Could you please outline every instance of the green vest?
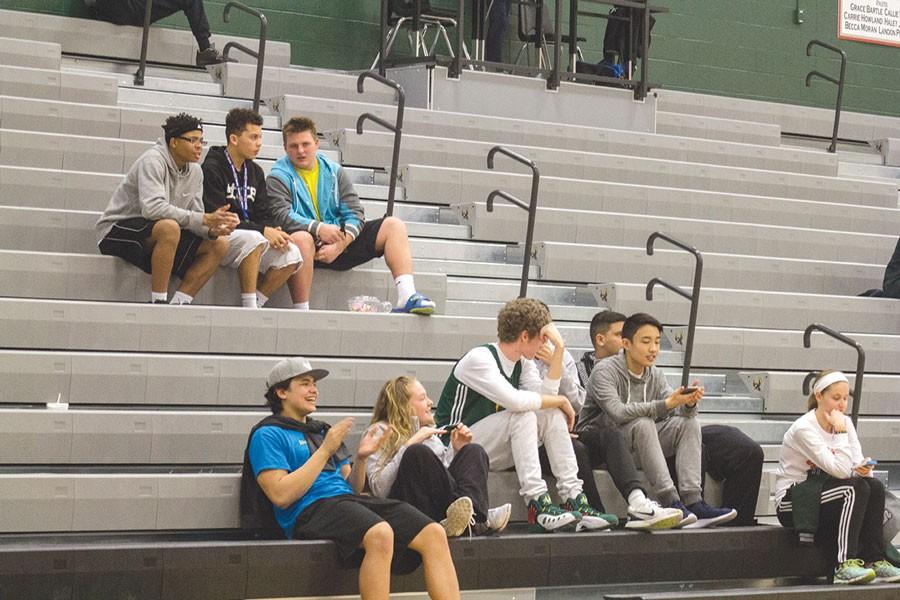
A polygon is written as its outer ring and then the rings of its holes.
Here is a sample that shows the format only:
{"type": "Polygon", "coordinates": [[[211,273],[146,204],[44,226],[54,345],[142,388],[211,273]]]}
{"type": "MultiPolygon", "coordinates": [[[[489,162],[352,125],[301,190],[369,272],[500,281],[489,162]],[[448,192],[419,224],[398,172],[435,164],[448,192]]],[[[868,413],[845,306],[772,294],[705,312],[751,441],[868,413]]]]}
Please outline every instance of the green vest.
{"type": "MultiPolygon", "coordinates": [[[[496,412],[503,410],[498,404],[462,383],[455,377],[455,364],[441,394],[435,414],[436,425],[440,427],[461,422],[468,426],[496,412]]],[[[499,371],[514,388],[518,389],[522,366],[521,361],[517,361],[511,376],[507,377],[504,372],[495,346],[488,344],[483,347],[488,348],[495,360],[499,371]]]]}

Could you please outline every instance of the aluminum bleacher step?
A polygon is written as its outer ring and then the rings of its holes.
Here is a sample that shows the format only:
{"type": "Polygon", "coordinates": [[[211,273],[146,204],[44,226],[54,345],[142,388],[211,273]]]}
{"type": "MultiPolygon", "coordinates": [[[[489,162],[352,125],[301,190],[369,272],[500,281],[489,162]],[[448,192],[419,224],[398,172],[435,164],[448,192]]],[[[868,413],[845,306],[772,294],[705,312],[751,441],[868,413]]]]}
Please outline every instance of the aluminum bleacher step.
{"type": "MultiPolygon", "coordinates": [[[[894,234],[900,226],[900,210],[895,206],[869,206],[867,198],[848,192],[834,198],[824,195],[813,200],[752,195],[741,192],[719,192],[652,185],[581,180],[541,176],[539,210],[556,209],[593,210],[663,217],[701,218],[733,222],[791,226],[831,230],[894,234]]],[[[489,193],[497,187],[526,200],[530,196],[531,174],[525,174],[451,168],[411,163],[399,170],[408,200],[448,205],[457,205],[474,202],[484,203],[489,193]]]]}
{"type": "MultiPolygon", "coordinates": [[[[457,359],[472,347],[494,339],[496,335],[496,318],[434,316],[429,318],[398,314],[369,314],[344,311],[302,311],[271,309],[255,310],[214,306],[174,307],[135,303],[112,303],[0,298],[0,344],[5,348],[235,354],[350,356],[381,358],[457,359]]],[[[559,326],[563,338],[571,341],[571,351],[577,352],[584,347],[582,326],[559,326]]],[[[680,357],[680,353],[671,353],[665,358],[670,361],[680,357]]]]}
{"type": "Polygon", "coordinates": [[[88,103],[114,106],[117,102],[118,90],[116,78],[104,75],[86,74],[56,70],[0,65],[0,95],[88,103]]]}
{"type": "MultiPolygon", "coordinates": [[[[803,349],[803,330],[729,328],[698,326],[695,330],[692,364],[699,368],[760,369],[776,369],[789,364],[796,369],[814,369],[831,368],[854,371],[856,367],[856,352],[838,340],[817,332],[812,333],[810,349],[803,349]],[[765,364],[770,367],[755,366],[765,364]]],[[[874,372],[892,372],[900,362],[900,335],[846,332],[865,348],[867,357],[866,368],[874,372]]],[[[664,326],[663,336],[669,341],[668,349],[683,350],[687,326],[664,326]]]]}
{"type": "MultiPolygon", "coordinates": [[[[774,414],[785,413],[799,413],[805,411],[806,399],[802,394],[802,383],[807,371],[742,371],[740,375],[751,389],[757,390],[765,399],[765,412],[774,414]]],[[[867,373],[864,377],[863,399],[861,407],[861,415],[900,415],[900,379],[898,375],[867,373]]],[[[852,392],[855,378],[855,368],[845,371],[851,383],[852,392]]]]}
{"type": "MultiPolygon", "coordinates": [[[[829,109],[746,99],[693,93],[673,90],[657,90],[659,111],[735,119],[779,125],[784,133],[831,138],[834,122],[834,111],[829,109]]],[[[900,135],[900,118],[842,111],[840,126],[840,138],[864,141],[900,135]]]]}
{"type": "Polygon", "coordinates": [[[729,141],[767,146],[779,146],[781,142],[781,128],[776,124],[769,124],[733,119],[718,118],[703,115],[687,114],[657,110],[656,115],[656,131],[661,134],[694,138],[729,141]]]}
{"type": "MultiPolygon", "coordinates": [[[[97,246],[95,225],[102,213],[94,211],[71,211],[58,209],[22,208],[0,205],[0,248],[9,250],[43,252],[97,253],[97,246]]],[[[468,226],[437,223],[419,222],[407,219],[407,229],[410,236],[465,240],[470,238],[468,226]]],[[[372,216],[384,214],[384,204],[365,203],[364,208],[372,209],[367,213],[372,216]]],[[[397,210],[397,216],[404,217],[415,216],[415,212],[397,210]]],[[[5,200],[0,196],[1,202],[13,202],[12,198],[5,200]]]]}
{"type": "MultiPolygon", "coordinates": [[[[207,111],[226,113],[232,108],[238,107],[245,108],[252,108],[252,100],[240,98],[225,98],[218,94],[214,96],[208,96],[186,93],[180,93],[155,90],[145,90],[138,87],[120,87],[119,92],[119,106],[149,109],[154,110],[168,110],[172,112],[187,110],[199,113],[207,111]]],[[[261,104],[260,111],[264,117],[271,117],[276,115],[267,107],[261,104]]]]}
{"type": "MultiPolygon", "coordinates": [[[[149,298],[150,278],[142,271],[115,257],[99,255],[95,248],[87,254],[65,252],[0,250],[0,286],[5,297],[58,299],[72,299],[107,302],[144,302],[149,298]]],[[[381,259],[346,272],[322,270],[316,275],[316,284],[310,302],[313,309],[348,310],[348,299],[361,294],[396,301],[396,287],[389,271],[381,259]]],[[[233,269],[221,269],[196,296],[197,305],[240,306],[240,290],[237,271],[233,269]]],[[[416,272],[417,288],[436,303],[438,312],[442,312],[446,296],[445,274],[430,271],[420,265],[416,272]]],[[[287,289],[283,287],[270,297],[268,308],[288,308],[292,305],[287,289]]],[[[178,288],[177,279],[173,279],[170,292],[178,288]]],[[[85,241],[81,238],[76,238],[79,245],[85,241]]],[[[52,240],[52,231],[46,234],[52,240]]]]}
{"type": "MultiPolygon", "coordinates": [[[[805,328],[812,320],[839,325],[841,329],[869,333],[900,332],[900,326],[892,328],[890,324],[900,324],[900,304],[892,299],[795,292],[779,292],[702,287],[697,322],[703,325],[800,329],[805,328]]],[[[653,301],[646,300],[646,284],[642,283],[588,284],[599,305],[622,313],[649,312],[664,323],[683,323],[687,321],[689,305],[684,299],[662,287],[655,288],[653,301]]],[[[690,286],[685,286],[685,291],[690,292],[690,286]]]]}
{"type": "MultiPolygon", "coordinates": [[[[263,72],[261,96],[266,98],[288,94],[351,100],[363,99],[367,102],[386,104],[395,104],[395,93],[392,89],[371,82],[366,86],[365,95],[358,94],[356,85],[357,75],[324,70],[294,67],[283,68],[277,67],[266,67],[263,72]]],[[[255,82],[256,70],[255,66],[230,63],[211,66],[209,70],[215,80],[221,82],[225,96],[243,98],[251,97],[255,82]]]]}
{"type": "MultiPolygon", "coordinates": [[[[446,303],[446,315],[466,315],[486,317],[495,317],[506,301],[499,301],[493,302],[485,301],[448,299],[446,303]]],[[[567,305],[551,305],[548,306],[555,321],[589,321],[593,314],[597,311],[596,307],[591,307],[567,305]]],[[[529,292],[533,288],[529,287],[529,292]]],[[[533,296],[529,293],[529,297],[533,296]]]]}
{"type": "MultiPolygon", "coordinates": [[[[539,210],[534,229],[535,240],[621,245],[647,239],[652,232],[661,231],[682,240],[696,238],[694,244],[705,251],[798,258],[830,259],[840,261],[887,264],[896,244],[897,236],[843,231],[840,244],[835,244],[830,230],[804,229],[791,226],[738,223],[705,219],[636,215],[617,212],[554,210],[539,210]]],[[[454,206],[461,220],[472,228],[472,238],[477,239],[514,242],[523,239],[527,223],[527,214],[516,206],[498,205],[489,213],[485,203],[467,203],[454,206]]]]}
{"type": "MultiPolygon", "coordinates": [[[[282,356],[231,356],[192,354],[175,355],[133,352],[92,352],[0,350],[0,403],[7,405],[41,405],[56,400],[59,393],[63,402],[82,407],[129,406],[135,407],[157,405],[185,407],[214,406],[224,409],[235,407],[264,407],[262,384],[271,368],[282,356]]],[[[421,360],[406,358],[400,360],[322,357],[310,353],[306,356],[319,368],[327,369],[331,374],[319,383],[320,396],[317,405],[321,410],[359,408],[371,409],[383,384],[389,377],[403,375],[418,378],[433,397],[437,398],[458,356],[450,360],[421,360]]]]}
{"type": "Polygon", "coordinates": [[[59,44],[19,39],[12,37],[0,37],[0,65],[25,67],[38,69],[59,70],[61,63],[61,48],[59,44]]]}
{"type": "MultiPolygon", "coordinates": [[[[703,283],[707,286],[718,288],[797,292],[821,294],[854,295],[868,289],[881,286],[885,265],[802,259],[782,258],[703,252],[704,262],[703,283]]],[[[556,242],[539,242],[534,246],[542,280],[562,282],[621,281],[629,283],[645,283],[653,277],[662,277],[674,285],[686,285],[692,278],[694,258],[686,252],[658,248],[652,257],[648,256],[644,247],[579,244],[556,242]]],[[[702,235],[695,239],[689,238],[683,241],[702,247],[702,235]]]]}
{"type": "MultiPolygon", "coordinates": [[[[756,145],[694,139],[615,129],[607,129],[543,122],[526,122],[520,119],[506,118],[412,108],[406,108],[404,112],[403,134],[471,140],[504,144],[511,144],[676,160],[695,163],[708,163],[824,175],[837,175],[837,159],[828,153],[786,148],[760,147],[756,145]]],[[[302,114],[313,119],[320,131],[354,128],[359,115],[367,111],[389,121],[395,118],[396,109],[392,106],[364,102],[361,94],[356,101],[285,95],[272,99],[270,105],[281,114],[283,122],[294,115],[302,114]]]]}
{"type": "MultiPolygon", "coordinates": [[[[107,57],[116,59],[138,60],[140,56],[142,33],[141,27],[121,26],[95,20],[13,10],[0,10],[0,35],[10,37],[61,44],[62,53],[107,57]]],[[[148,52],[148,61],[193,66],[197,47],[195,39],[189,30],[172,29],[155,26],[150,29],[148,52]]],[[[269,40],[266,46],[266,65],[287,66],[290,62],[290,43],[269,40]]],[[[213,34],[210,40],[222,49],[228,41],[236,41],[251,48],[258,47],[258,40],[251,38],[213,34]]],[[[233,58],[241,62],[249,62],[255,59],[236,51],[233,58]]]]}
{"type": "MultiPolygon", "coordinates": [[[[571,178],[647,184],[679,188],[744,193],[775,197],[788,196],[812,200],[831,200],[842,201],[844,196],[851,193],[859,194],[862,203],[896,208],[897,204],[897,191],[895,186],[875,182],[832,177],[668,160],[544,148],[532,146],[510,145],[510,149],[534,161],[539,165],[542,175],[571,178]]],[[[400,163],[415,163],[487,171],[486,157],[493,144],[487,142],[404,135],[400,156],[400,163]]],[[[393,135],[370,130],[359,136],[354,130],[346,129],[331,133],[332,143],[341,150],[344,164],[374,167],[384,167],[390,164],[393,135]]],[[[508,159],[495,161],[496,171],[522,173],[522,165],[508,159]]]]}

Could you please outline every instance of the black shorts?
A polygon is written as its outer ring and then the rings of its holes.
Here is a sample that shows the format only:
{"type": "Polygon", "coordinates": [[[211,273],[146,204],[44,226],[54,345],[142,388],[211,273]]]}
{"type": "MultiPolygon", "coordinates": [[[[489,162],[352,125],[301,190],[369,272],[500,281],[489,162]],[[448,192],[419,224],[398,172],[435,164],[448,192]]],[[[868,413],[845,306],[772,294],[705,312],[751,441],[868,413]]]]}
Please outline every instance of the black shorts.
{"type": "Polygon", "coordinates": [[[387,522],[394,531],[394,548],[392,571],[396,573],[409,573],[417,568],[421,560],[420,554],[408,549],[409,544],[422,529],[433,521],[413,506],[397,500],[355,495],[343,495],[316,501],[303,510],[297,520],[294,531],[294,539],[324,539],[336,542],[341,563],[345,566],[358,566],[364,554],[361,548],[363,537],[371,527],[383,521],[387,522]]]}
{"type": "Polygon", "coordinates": [[[383,222],[383,217],[375,220],[366,222],[356,239],[331,263],[316,262],[316,268],[321,268],[341,271],[345,271],[379,257],[383,256],[384,252],[376,250],[376,242],[377,236],[383,222]]]}
{"type": "MultiPolygon", "coordinates": [[[[110,231],[98,245],[101,253],[105,255],[117,256],[138,267],[147,273],[151,274],[151,251],[144,242],[151,236],[152,230],[157,221],[151,221],[138,216],[116,222],[110,231]]],[[[181,229],[181,235],[176,251],[173,267],[173,271],[178,277],[183,279],[187,271],[195,260],[198,249],[203,240],[191,232],[185,229],[181,229]]]]}

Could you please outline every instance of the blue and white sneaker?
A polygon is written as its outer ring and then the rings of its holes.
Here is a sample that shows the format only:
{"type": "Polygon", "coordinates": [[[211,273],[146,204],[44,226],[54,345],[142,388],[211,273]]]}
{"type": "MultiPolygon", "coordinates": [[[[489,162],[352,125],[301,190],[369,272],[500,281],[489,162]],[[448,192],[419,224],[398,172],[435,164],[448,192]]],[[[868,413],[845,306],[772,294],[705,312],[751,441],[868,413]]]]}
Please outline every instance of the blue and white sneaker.
{"type": "Polygon", "coordinates": [[[674,526],[674,528],[682,528],[697,522],[698,519],[696,515],[689,510],[680,500],[678,500],[670,504],[668,508],[672,508],[680,510],[682,513],[682,518],[679,523],[674,526]]]}
{"type": "Polygon", "coordinates": [[[720,508],[712,507],[702,500],[687,507],[697,518],[696,522],[689,525],[684,526],[684,528],[701,528],[710,527],[726,523],[736,518],[738,512],[734,509],[725,507],[720,508]]]}
{"type": "Polygon", "coordinates": [[[414,293],[409,298],[403,307],[397,307],[392,310],[393,313],[408,313],[427,316],[433,313],[437,305],[430,299],[419,293],[414,293]]]}

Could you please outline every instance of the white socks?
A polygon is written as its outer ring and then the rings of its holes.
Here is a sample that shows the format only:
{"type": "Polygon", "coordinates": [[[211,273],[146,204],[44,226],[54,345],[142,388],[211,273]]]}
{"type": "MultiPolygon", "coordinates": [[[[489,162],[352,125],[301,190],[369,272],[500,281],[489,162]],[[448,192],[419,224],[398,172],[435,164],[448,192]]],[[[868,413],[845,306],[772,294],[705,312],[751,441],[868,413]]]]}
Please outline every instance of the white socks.
{"type": "Polygon", "coordinates": [[[176,291],[173,295],[171,301],[170,299],[170,304],[177,305],[189,305],[193,302],[193,297],[180,291],[176,291]]]}
{"type": "Polygon", "coordinates": [[[257,297],[256,293],[241,293],[241,301],[242,307],[247,308],[257,308],[257,297]]]}
{"type": "Polygon", "coordinates": [[[307,302],[294,303],[293,306],[294,309],[302,311],[308,311],[310,310],[309,301],[305,301],[307,302]]]}
{"type": "Polygon", "coordinates": [[[155,303],[159,302],[166,303],[168,302],[168,296],[167,292],[155,292],[151,291],[151,297],[150,302],[155,303]]]}
{"type": "Polygon", "coordinates": [[[397,307],[403,307],[411,296],[416,293],[413,275],[411,274],[405,274],[396,277],[395,282],[397,289],[397,307]]]}
{"type": "Polygon", "coordinates": [[[629,494],[627,499],[629,506],[634,506],[639,503],[647,499],[647,498],[643,491],[639,489],[633,489],[629,494]]]}
{"type": "Polygon", "coordinates": [[[259,308],[262,308],[267,302],[269,298],[260,292],[258,290],[255,295],[256,297],[256,303],[259,308]]]}

